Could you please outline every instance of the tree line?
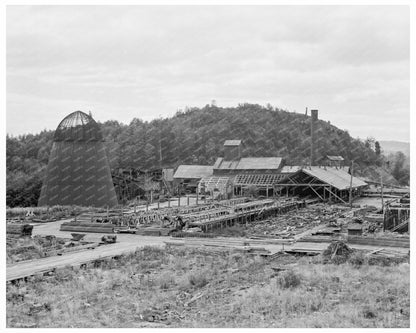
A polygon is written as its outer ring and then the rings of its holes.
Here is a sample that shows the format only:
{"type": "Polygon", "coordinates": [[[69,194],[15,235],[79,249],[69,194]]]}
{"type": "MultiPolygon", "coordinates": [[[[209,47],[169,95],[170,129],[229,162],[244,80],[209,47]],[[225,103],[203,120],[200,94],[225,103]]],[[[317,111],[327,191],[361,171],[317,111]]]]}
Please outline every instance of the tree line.
{"type": "MultiPolygon", "coordinates": [[[[310,116],[290,112],[273,107],[245,103],[234,107],[222,108],[215,105],[207,105],[202,108],[193,107],[180,110],[172,117],[155,119],[151,121],[144,121],[136,117],[128,124],[121,123],[116,120],[107,121],[100,124],[105,139],[110,168],[136,168],[144,170],[169,167],[174,168],[181,164],[195,164],[212,165],[218,156],[222,156],[222,146],[226,139],[242,139],[244,144],[242,151],[243,156],[259,157],[264,156],[282,156],[286,165],[308,165],[310,154],[310,116]]],[[[15,137],[6,135],[6,153],[7,187],[6,200],[8,206],[36,206],[53,142],[53,130],[45,131],[35,134],[28,134],[15,137]]],[[[315,136],[315,163],[323,163],[325,155],[340,155],[344,157],[346,166],[354,159],[354,174],[372,177],[376,167],[385,167],[392,176],[392,180],[404,185],[408,184],[409,176],[406,160],[402,155],[386,157],[382,155],[378,142],[371,138],[364,140],[352,138],[347,131],[338,128],[323,120],[317,120],[315,136]]]]}

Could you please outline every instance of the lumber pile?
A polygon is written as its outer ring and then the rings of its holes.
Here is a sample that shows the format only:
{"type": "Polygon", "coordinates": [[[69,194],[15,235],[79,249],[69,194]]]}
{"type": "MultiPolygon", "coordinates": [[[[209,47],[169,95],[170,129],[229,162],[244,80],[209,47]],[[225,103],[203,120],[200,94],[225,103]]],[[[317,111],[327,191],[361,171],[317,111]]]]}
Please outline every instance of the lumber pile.
{"type": "Polygon", "coordinates": [[[398,247],[409,248],[410,246],[410,241],[409,237],[380,237],[376,238],[376,237],[353,236],[348,236],[347,241],[348,239],[348,243],[355,244],[368,245],[384,247],[398,247]]]}
{"type": "Polygon", "coordinates": [[[45,257],[48,257],[56,255],[62,255],[68,253],[77,252],[91,249],[95,249],[100,244],[96,243],[86,243],[88,244],[76,245],[75,245],[58,249],[51,249],[44,252],[45,257]]]}
{"type": "Polygon", "coordinates": [[[399,259],[407,256],[408,255],[401,252],[392,250],[392,249],[381,248],[376,250],[375,250],[368,253],[367,254],[368,257],[378,259],[384,257],[396,259],[399,259]]]}
{"type": "Polygon", "coordinates": [[[114,225],[110,223],[85,223],[71,222],[61,223],[60,231],[82,232],[103,233],[114,233],[114,225]]]}
{"type": "Polygon", "coordinates": [[[140,235],[149,236],[158,236],[167,235],[170,229],[165,228],[151,227],[144,227],[142,228],[138,228],[136,232],[136,234],[140,235]]]}
{"type": "Polygon", "coordinates": [[[6,224],[6,232],[7,236],[14,237],[23,237],[27,236],[31,237],[33,228],[33,226],[29,224],[6,224]]]}
{"type": "Polygon", "coordinates": [[[243,251],[267,251],[260,245],[279,244],[290,244],[290,240],[284,239],[267,239],[263,240],[257,239],[240,239],[218,238],[185,238],[181,241],[170,241],[168,245],[175,245],[182,246],[180,245],[195,247],[220,247],[236,249],[243,251]]]}
{"type": "Polygon", "coordinates": [[[215,234],[203,233],[192,232],[180,231],[176,231],[171,234],[172,237],[181,238],[187,237],[206,238],[213,238],[217,236],[215,234]]]}
{"type": "Polygon", "coordinates": [[[164,244],[172,246],[183,246],[201,249],[209,249],[213,248],[214,251],[219,249],[224,250],[230,250],[252,254],[267,255],[271,252],[263,247],[256,246],[252,246],[247,243],[243,241],[238,241],[226,242],[208,239],[204,240],[187,240],[185,241],[166,241],[164,244]]]}
{"type": "Polygon", "coordinates": [[[384,219],[384,215],[380,214],[377,214],[369,213],[365,215],[364,218],[366,220],[369,222],[379,223],[383,223],[384,219]]]}
{"type": "Polygon", "coordinates": [[[340,235],[313,235],[311,236],[305,236],[297,240],[297,242],[303,242],[322,243],[329,243],[335,239],[341,238],[340,237],[340,235]]]}

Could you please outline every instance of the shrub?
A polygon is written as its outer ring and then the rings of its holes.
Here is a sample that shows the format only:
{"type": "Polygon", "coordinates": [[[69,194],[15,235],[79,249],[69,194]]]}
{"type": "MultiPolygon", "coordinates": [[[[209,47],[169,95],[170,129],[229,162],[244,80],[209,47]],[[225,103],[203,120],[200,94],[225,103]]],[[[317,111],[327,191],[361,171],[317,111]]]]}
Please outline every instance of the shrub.
{"type": "Polygon", "coordinates": [[[356,251],[348,258],[348,262],[353,265],[358,267],[363,265],[367,263],[367,259],[365,255],[362,251],[356,251]]]}
{"type": "Polygon", "coordinates": [[[208,280],[207,271],[196,271],[198,272],[193,271],[195,272],[190,272],[188,276],[188,280],[190,284],[190,285],[194,286],[198,288],[201,288],[208,284],[209,281],[208,280]]]}
{"type": "Polygon", "coordinates": [[[377,317],[377,315],[373,309],[368,306],[365,306],[362,311],[362,313],[364,317],[364,318],[368,319],[372,319],[377,317]]]}
{"type": "Polygon", "coordinates": [[[290,269],[291,270],[286,271],[281,275],[279,276],[277,280],[277,284],[283,289],[294,288],[298,287],[301,283],[301,279],[299,275],[294,271],[290,269]]]}
{"type": "Polygon", "coordinates": [[[175,284],[175,279],[171,272],[165,272],[157,278],[157,283],[160,287],[160,289],[168,290],[171,286],[175,284]]]}

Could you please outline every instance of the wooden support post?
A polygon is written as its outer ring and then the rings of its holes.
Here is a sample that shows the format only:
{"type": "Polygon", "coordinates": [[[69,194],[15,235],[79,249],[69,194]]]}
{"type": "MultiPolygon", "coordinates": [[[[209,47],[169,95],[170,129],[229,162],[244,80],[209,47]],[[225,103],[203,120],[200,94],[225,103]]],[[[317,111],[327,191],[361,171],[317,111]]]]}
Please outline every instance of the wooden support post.
{"type": "Polygon", "coordinates": [[[330,194],[331,194],[337,198],[341,201],[346,204],[349,204],[340,197],[328,189],[326,190],[330,192],[330,194]]]}
{"type": "Polygon", "coordinates": [[[350,172],[351,176],[350,178],[349,195],[349,199],[350,209],[352,209],[352,190],[353,174],[353,161],[351,161],[351,167],[350,172]]]}
{"type": "Polygon", "coordinates": [[[318,197],[322,200],[324,200],[322,196],[311,186],[309,186],[318,197]]]}

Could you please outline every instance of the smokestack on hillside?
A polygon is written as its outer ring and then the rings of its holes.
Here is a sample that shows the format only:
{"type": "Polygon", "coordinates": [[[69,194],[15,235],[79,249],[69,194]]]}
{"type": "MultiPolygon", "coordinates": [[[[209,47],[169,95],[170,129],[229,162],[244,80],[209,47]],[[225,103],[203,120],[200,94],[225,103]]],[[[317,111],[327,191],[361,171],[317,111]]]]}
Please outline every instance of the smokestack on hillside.
{"type": "Polygon", "coordinates": [[[311,166],[314,165],[314,153],[315,135],[315,131],[316,123],[318,119],[318,110],[311,110],[311,143],[310,160],[310,164],[311,166]]]}

